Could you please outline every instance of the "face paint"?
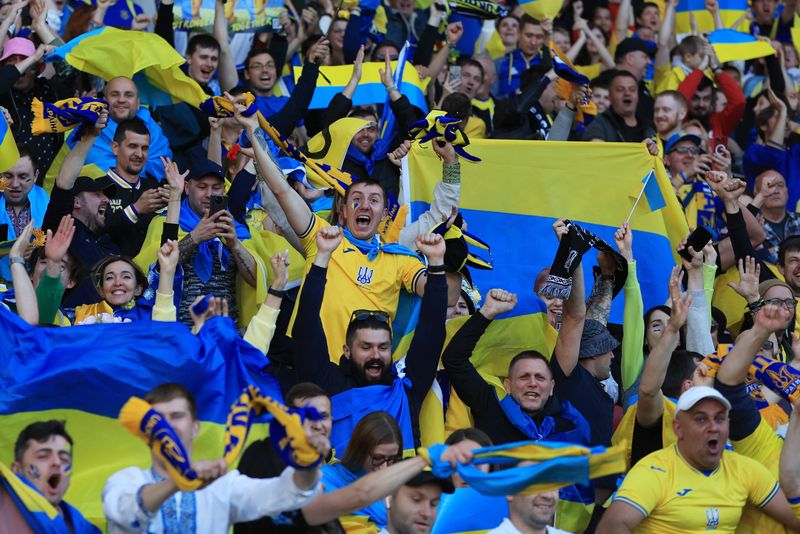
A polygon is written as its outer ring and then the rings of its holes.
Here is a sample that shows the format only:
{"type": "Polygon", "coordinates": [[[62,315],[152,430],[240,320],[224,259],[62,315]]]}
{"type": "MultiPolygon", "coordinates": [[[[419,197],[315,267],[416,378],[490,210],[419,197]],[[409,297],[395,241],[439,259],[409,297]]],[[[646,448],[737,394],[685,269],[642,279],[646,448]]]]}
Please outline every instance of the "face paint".
{"type": "Polygon", "coordinates": [[[30,465],[27,470],[28,472],[29,477],[33,480],[34,480],[38,481],[41,477],[40,471],[36,465],[30,465]]]}

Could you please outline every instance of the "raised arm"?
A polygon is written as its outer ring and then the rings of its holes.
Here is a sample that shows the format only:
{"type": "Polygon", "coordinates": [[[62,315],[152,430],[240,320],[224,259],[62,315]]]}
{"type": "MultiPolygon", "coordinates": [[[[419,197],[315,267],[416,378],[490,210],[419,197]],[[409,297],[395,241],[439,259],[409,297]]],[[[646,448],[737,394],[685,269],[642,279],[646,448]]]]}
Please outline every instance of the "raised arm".
{"type": "Polygon", "coordinates": [[[13,286],[16,300],[17,314],[24,320],[30,324],[35,325],[39,323],[39,315],[36,294],[26,269],[24,256],[31,240],[34,222],[30,221],[12,245],[9,255],[13,286]]]}
{"type": "Polygon", "coordinates": [[[236,68],[236,63],[230,43],[228,32],[228,22],[224,13],[224,4],[223,0],[216,0],[215,5],[215,12],[213,28],[213,36],[218,42],[220,47],[218,67],[218,75],[220,86],[223,91],[227,91],[232,89],[238,85],[239,81],[238,74],[236,68]]]}
{"type": "Polygon", "coordinates": [[[445,325],[447,310],[447,284],[444,270],[445,242],[441,235],[432,233],[418,235],[416,248],[428,258],[428,266],[436,271],[428,274],[425,294],[422,298],[421,309],[417,326],[406,357],[406,373],[412,383],[412,390],[417,406],[421,406],[435,378],[446,335],[445,325]]]}
{"type": "Polygon", "coordinates": [[[615,67],[614,59],[606,46],[590,29],[585,19],[580,19],[575,23],[581,31],[581,34],[587,39],[593,43],[596,48],[605,67],[610,69],[615,67]]]}
{"type": "MultiPolygon", "coordinates": [[[[704,251],[696,251],[688,246],[688,252],[691,257],[691,261],[683,260],[683,265],[688,277],[687,292],[692,299],[689,308],[689,318],[687,322],[686,345],[687,350],[698,353],[704,356],[713,352],[714,347],[710,332],[709,314],[704,285],[704,251]]],[[[684,242],[679,249],[686,247],[684,242]]]]}
{"type": "Polygon", "coordinates": [[[108,117],[108,113],[104,111],[100,113],[98,120],[93,128],[89,128],[83,136],[68,153],[58,173],[55,184],[58,188],[69,191],[73,188],[75,181],[78,177],[85,163],[86,158],[95,141],[107,124],[108,117]]]}
{"type": "Polygon", "coordinates": [[[770,105],[777,111],[778,115],[775,126],[769,134],[769,142],[777,146],[783,146],[785,141],[786,122],[787,112],[787,107],[783,101],[777,97],[773,91],[768,87],[767,94],[770,105]]]}
{"type": "Polygon", "coordinates": [[[615,233],[615,243],[620,253],[628,263],[628,274],[623,289],[625,300],[623,315],[624,336],[622,341],[621,356],[621,374],[623,391],[627,390],[634,385],[642,370],[643,361],[644,326],[643,317],[644,313],[641,292],[636,271],[636,264],[632,252],[632,245],[633,233],[628,223],[624,223],[615,233]]]}
{"type": "Polygon", "coordinates": [[[614,32],[617,38],[619,43],[627,37],[628,28],[633,16],[632,4],[631,0],[621,0],[616,16],[614,28],[614,32]]]}
{"type": "Polygon", "coordinates": [[[658,45],[655,58],[655,68],[668,65],[670,60],[671,42],[674,37],[673,32],[675,24],[675,11],[678,0],[667,0],[666,7],[663,19],[658,34],[658,45]]]}
{"type": "Polygon", "coordinates": [[[362,45],[359,49],[356,58],[354,62],[351,76],[341,94],[352,101],[356,89],[360,82],[362,75],[362,66],[364,58],[364,46],[362,45]]]}
{"type": "MultiPolygon", "coordinates": [[[[296,234],[301,234],[308,226],[312,213],[307,204],[289,184],[279,165],[270,152],[264,149],[255,138],[256,132],[260,131],[256,114],[246,117],[241,114],[246,108],[241,104],[236,103],[235,118],[244,129],[253,141],[252,144],[258,172],[274,195],[286,215],[290,225],[296,234]]],[[[234,101],[233,97],[229,98],[234,101]]]]}
{"type": "Polygon", "coordinates": [[[442,354],[442,361],[452,385],[459,397],[473,412],[477,413],[490,402],[496,402],[497,398],[493,387],[486,382],[469,360],[480,338],[493,320],[499,315],[512,310],[517,302],[517,295],[498,289],[492,289],[487,294],[482,307],[466,321],[462,327],[455,333],[442,354]]]}
{"type": "Polygon", "coordinates": [[[158,280],[158,286],[156,294],[155,303],[152,313],[152,320],[163,322],[175,322],[177,319],[177,311],[174,299],[174,281],[179,264],[180,254],[177,241],[173,240],[167,240],[159,249],[157,252],[159,271],[158,280]]]}
{"type": "Polygon", "coordinates": [[[680,266],[673,269],[670,279],[669,286],[672,311],[665,329],[646,360],[640,383],[636,419],[642,427],[652,427],[663,414],[663,395],[661,391],[673,351],[678,347],[680,330],[686,322],[691,299],[690,295],[685,296],[681,294],[680,285],[680,266]]]}
{"type": "Polygon", "coordinates": [[[319,313],[324,296],[328,265],[333,251],[341,244],[342,234],[340,227],[327,226],[320,229],[315,236],[318,250],[313,263],[304,281],[299,298],[292,336],[294,340],[294,360],[299,380],[313,382],[333,395],[345,389],[345,380],[337,366],[331,362],[324,330],[319,313]]]}
{"type": "MultiPolygon", "coordinates": [[[[565,376],[570,376],[578,364],[580,344],[586,315],[585,294],[582,261],[572,274],[572,287],[570,297],[564,302],[562,323],[556,343],[555,350],[555,356],[559,365],[565,376]]],[[[552,225],[560,241],[568,230],[562,218],[552,225]]]]}
{"type": "Polygon", "coordinates": [[[275,331],[275,327],[282,301],[285,295],[285,287],[288,280],[288,267],[290,263],[287,250],[274,254],[270,260],[274,275],[265,301],[251,321],[243,337],[247,341],[266,355],[275,331]]]}

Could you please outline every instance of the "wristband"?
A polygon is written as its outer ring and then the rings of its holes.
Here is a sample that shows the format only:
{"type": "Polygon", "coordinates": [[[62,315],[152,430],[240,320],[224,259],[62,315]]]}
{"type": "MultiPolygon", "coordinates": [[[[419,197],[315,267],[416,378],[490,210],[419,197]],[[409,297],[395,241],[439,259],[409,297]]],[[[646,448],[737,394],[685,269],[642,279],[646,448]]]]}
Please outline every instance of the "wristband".
{"type": "Polygon", "coordinates": [[[24,266],[25,265],[25,261],[24,257],[20,256],[10,256],[10,264],[19,264],[24,266]]]}
{"type": "Polygon", "coordinates": [[[398,91],[398,89],[397,85],[394,84],[390,86],[385,88],[387,94],[389,94],[393,91],[398,91]]]}
{"type": "Polygon", "coordinates": [[[760,299],[752,303],[747,303],[746,308],[751,312],[755,312],[757,311],[765,304],[763,299],[759,298],[760,299]]]}
{"type": "Polygon", "coordinates": [[[280,298],[285,298],[287,293],[283,290],[278,290],[274,289],[270,286],[267,291],[268,294],[280,298]]]}
{"type": "Polygon", "coordinates": [[[429,265],[427,269],[428,273],[436,274],[437,273],[444,273],[446,272],[446,268],[444,264],[440,265],[429,265]]]}

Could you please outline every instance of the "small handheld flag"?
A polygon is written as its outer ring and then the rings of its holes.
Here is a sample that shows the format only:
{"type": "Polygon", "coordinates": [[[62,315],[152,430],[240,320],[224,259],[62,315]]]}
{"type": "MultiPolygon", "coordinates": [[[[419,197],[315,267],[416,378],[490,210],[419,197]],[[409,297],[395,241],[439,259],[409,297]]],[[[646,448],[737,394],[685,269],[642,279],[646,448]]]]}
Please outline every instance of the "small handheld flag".
{"type": "Polygon", "coordinates": [[[666,202],[658,184],[655,173],[652,169],[642,181],[643,185],[625,222],[629,222],[634,212],[643,195],[651,212],[660,210],[666,206],[666,202]]]}

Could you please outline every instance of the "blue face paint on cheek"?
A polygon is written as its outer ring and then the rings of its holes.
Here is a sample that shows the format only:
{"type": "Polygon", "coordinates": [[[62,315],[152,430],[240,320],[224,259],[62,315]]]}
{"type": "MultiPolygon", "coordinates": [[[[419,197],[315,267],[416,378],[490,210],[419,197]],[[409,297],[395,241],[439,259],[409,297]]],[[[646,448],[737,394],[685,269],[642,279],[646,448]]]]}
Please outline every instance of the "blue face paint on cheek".
{"type": "Polygon", "coordinates": [[[35,465],[31,465],[26,469],[26,473],[28,477],[32,480],[37,481],[41,478],[41,474],[37,466],[35,465]]]}

